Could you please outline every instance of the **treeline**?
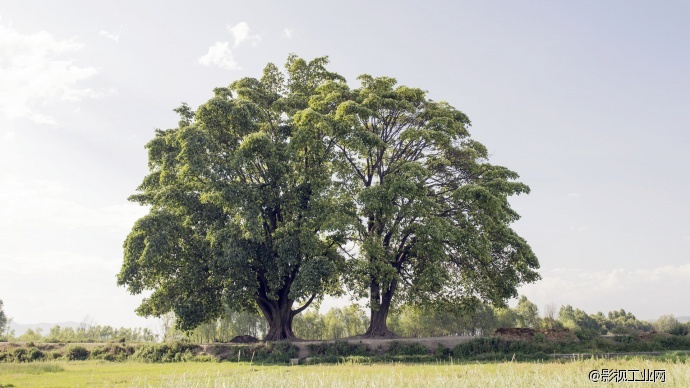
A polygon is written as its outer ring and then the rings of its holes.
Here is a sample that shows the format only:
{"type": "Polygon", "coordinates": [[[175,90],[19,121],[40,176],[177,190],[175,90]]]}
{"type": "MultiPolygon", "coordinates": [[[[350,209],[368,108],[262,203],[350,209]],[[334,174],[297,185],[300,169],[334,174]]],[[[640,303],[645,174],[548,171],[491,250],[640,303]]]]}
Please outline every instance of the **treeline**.
{"type": "Polygon", "coordinates": [[[13,332],[7,333],[1,340],[12,342],[18,341],[23,342],[67,343],[82,343],[105,342],[114,340],[124,342],[156,342],[159,338],[153,331],[147,328],[114,328],[110,326],[92,325],[84,325],[76,328],[70,327],[62,327],[56,324],[48,332],[44,334],[42,329],[29,329],[21,335],[15,336],[13,332]]]}
{"type": "MultiPolygon", "coordinates": [[[[489,336],[498,328],[512,328],[521,327],[539,329],[568,328],[582,340],[588,340],[600,335],[613,334],[635,334],[654,331],[678,335],[687,335],[690,331],[690,322],[681,323],[672,315],[664,315],[653,323],[637,319],[635,315],[622,309],[605,313],[588,314],[582,310],[566,305],[558,308],[548,305],[542,315],[534,303],[522,296],[514,308],[498,308],[488,304],[482,304],[472,311],[435,309],[404,305],[394,310],[388,318],[388,326],[396,335],[413,338],[468,335],[477,336],[489,336]]],[[[188,341],[194,343],[227,342],[240,335],[247,335],[261,339],[270,329],[265,319],[258,314],[247,312],[234,312],[227,309],[223,318],[201,324],[196,329],[186,332],[175,329],[175,317],[171,314],[164,316],[162,324],[163,335],[159,336],[147,328],[114,328],[110,326],[86,325],[76,328],[55,326],[45,333],[40,330],[29,330],[17,337],[11,333],[0,339],[5,341],[78,343],[118,341],[125,342],[188,341]]],[[[311,308],[294,317],[293,328],[297,338],[313,340],[335,340],[363,334],[369,325],[369,313],[359,305],[354,304],[341,308],[332,308],[324,315],[311,308]]]]}
{"type": "Polygon", "coordinates": [[[241,335],[248,335],[257,338],[261,338],[267,333],[269,328],[268,324],[264,318],[256,313],[244,312],[236,312],[226,309],[224,316],[214,321],[202,323],[196,329],[186,332],[181,331],[175,328],[175,318],[174,314],[170,313],[164,317],[163,332],[163,341],[169,341],[188,340],[195,343],[222,342],[228,342],[235,337],[241,335]]]}
{"type": "MultiPolygon", "coordinates": [[[[514,308],[498,308],[488,304],[481,304],[473,311],[433,309],[404,305],[394,310],[388,318],[388,327],[397,335],[414,338],[468,335],[477,336],[491,335],[497,328],[516,328],[553,329],[568,328],[583,341],[600,335],[615,334],[635,334],[654,331],[686,336],[690,330],[690,322],[681,323],[672,315],[664,315],[654,322],[641,321],[632,313],[622,309],[605,313],[588,314],[582,310],[568,305],[557,308],[553,305],[547,306],[541,315],[535,303],[522,296],[514,308]]],[[[354,304],[341,308],[332,308],[324,314],[310,308],[293,318],[293,329],[297,338],[315,340],[335,340],[363,334],[369,325],[369,314],[361,306],[354,304]]],[[[172,340],[187,339],[193,342],[226,342],[238,335],[250,335],[259,338],[269,329],[261,316],[249,313],[229,313],[224,318],[200,326],[191,332],[183,333],[170,329],[165,337],[172,340]]]]}

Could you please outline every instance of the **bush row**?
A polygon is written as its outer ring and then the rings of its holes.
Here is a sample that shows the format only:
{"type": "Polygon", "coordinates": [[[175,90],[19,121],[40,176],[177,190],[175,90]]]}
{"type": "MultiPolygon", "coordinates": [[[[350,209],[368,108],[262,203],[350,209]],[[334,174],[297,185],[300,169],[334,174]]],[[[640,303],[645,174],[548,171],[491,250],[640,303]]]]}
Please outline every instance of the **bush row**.
{"type": "MultiPolygon", "coordinates": [[[[667,351],[675,350],[690,351],[690,336],[675,336],[664,334],[656,334],[644,339],[636,336],[597,337],[589,341],[574,342],[562,342],[539,340],[511,340],[498,337],[477,338],[449,349],[440,345],[432,352],[420,343],[391,342],[387,347],[380,346],[374,349],[365,344],[340,341],[306,345],[311,355],[309,362],[316,363],[352,362],[356,363],[396,361],[401,362],[430,362],[452,358],[459,360],[496,360],[513,359],[518,361],[544,359],[555,353],[592,353],[596,354],[611,353],[667,351]]],[[[62,350],[40,349],[36,346],[22,347],[0,351],[0,362],[27,362],[62,359],[67,360],[84,360],[91,359],[113,361],[123,361],[130,360],[157,363],[193,361],[235,361],[273,364],[287,363],[298,354],[298,347],[287,342],[262,343],[216,348],[216,354],[202,355],[199,345],[181,342],[172,343],[127,345],[122,343],[110,343],[90,349],[75,344],[62,350]]]]}

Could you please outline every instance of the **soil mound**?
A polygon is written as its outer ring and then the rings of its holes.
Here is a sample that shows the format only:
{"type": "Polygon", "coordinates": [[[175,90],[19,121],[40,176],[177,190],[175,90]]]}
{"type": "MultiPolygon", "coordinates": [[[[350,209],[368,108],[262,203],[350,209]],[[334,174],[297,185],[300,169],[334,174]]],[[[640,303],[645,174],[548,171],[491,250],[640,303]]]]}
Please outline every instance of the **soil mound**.
{"type": "Polygon", "coordinates": [[[248,335],[241,335],[233,338],[228,342],[233,343],[255,343],[260,342],[258,339],[252,336],[248,335]]]}

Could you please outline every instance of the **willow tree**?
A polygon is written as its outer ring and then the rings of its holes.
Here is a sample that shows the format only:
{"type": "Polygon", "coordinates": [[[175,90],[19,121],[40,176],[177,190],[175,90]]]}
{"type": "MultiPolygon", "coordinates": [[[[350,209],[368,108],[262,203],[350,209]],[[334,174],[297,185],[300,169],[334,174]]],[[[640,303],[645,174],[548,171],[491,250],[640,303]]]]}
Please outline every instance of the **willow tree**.
{"type": "Polygon", "coordinates": [[[220,317],[227,306],[231,311],[258,310],[270,324],[266,340],[293,339],[292,323],[293,317],[325,294],[340,290],[338,278],[343,259],[337,249],[343,242],[343,218],[346,211],[334,195],[336,188],[332,178],[332,157],[335,145],[329,127],[301,125],[294,118],[300,114],[317,88],[326,83],[343,83],[342,77],[325,69],[327,58],[320,58],[307,62],[293,55],[288,58],[286,74],[270,63],[260,79],[244,78],[225,88],[216,88],[214,97],[193,112],[186,104],[175,110],[182,116],[178,127],[158,132],[147,145],[150,171],[131,200],[150,207],[150,212],[135,223],[124,244],[124,262],[118,277],[118,284],[126,286],[131,293],[152,292],[136,311],[142,315],[160,316],[172,310],[176,315],[178,329],[190,330],[202,323],[220,317]]]}
{"type": "Polygon", "coordinates": [[[470,124],[468,117],[445,102],[436,102],[426,98],[426,93],[419,89],[396,85],[393,78],[362,75],[360,88],[350,90],[344,83],[332,82],[324,84],[310,101],[311,122],[334,128],[339,169],[336,177],[343,183],[346,195],[356,203],[357,217],[350,237],[360,250],[353,256],[346,277],[350,286],[361,296],[368,296],[371,320],[366,336],[395,336],[387,327],[386,319],[396,296],[398,300],[417,304],[473,308],[482,300],[501,306],[517,293],[516,288],[523,283],[537,281],[538,261],[528,244],[509,225],[519,217],[508,203],[508,196],[529,192],[528,186],[516,181],[518,175],[506,168],[488,163],[486,148],[470,138],[467,128],[470,124]]]}

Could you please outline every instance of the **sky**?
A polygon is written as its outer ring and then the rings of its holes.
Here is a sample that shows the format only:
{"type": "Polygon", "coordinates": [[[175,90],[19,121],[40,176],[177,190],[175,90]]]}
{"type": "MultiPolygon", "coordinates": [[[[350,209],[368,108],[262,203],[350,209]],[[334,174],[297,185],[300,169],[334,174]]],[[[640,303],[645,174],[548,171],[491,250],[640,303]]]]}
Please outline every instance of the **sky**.
{"type": "MultiPolygon", "coordinates": [[[[259,77],[267,62],[282,65],[291,52],[307,59],[328,55],[330,70],[342,74],[354,88],[359,74],[395,77],[399,84],[427,90],[429,98],[447,101],[471,118],[470,134],[489,148],[491,162],[515,170],[532,193],[510,199],[521,218],[513,228],[528,241],[539,259],[542,280],[519,289],[543,311],[547,305],[571,305],[591,313],[623,308],[646,320],[665,314],[690,316],[687,293],[690,276],[690,117],[690,4],[682,1],[480,1],[424,3],[408,1],[291,2],[201,1],[192,5],[158,1],[26,1],[0,3],[0,295],[6,313],[18,323],[82,321],[119,327],[151,326],[156,321],[139,317],[133,312],[143,298],[115,285],[122,262],[122,244],[132,225],[148,210],[127,200],[148,172],[145,144],[154,137],[154,130],[175,127],[179,118],[172,110],[185,102],[195,108],[213,96],[212,90],[243,77],[259,77]]],[[[345,302],[329,300],[322,308],[345,302]]]]}

